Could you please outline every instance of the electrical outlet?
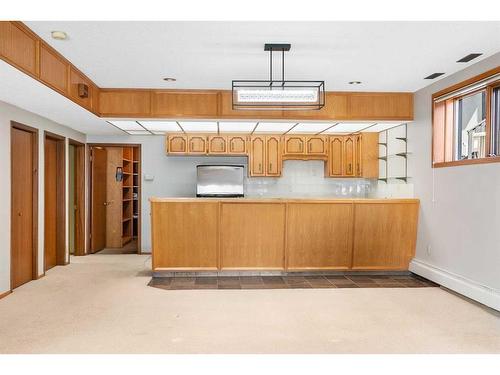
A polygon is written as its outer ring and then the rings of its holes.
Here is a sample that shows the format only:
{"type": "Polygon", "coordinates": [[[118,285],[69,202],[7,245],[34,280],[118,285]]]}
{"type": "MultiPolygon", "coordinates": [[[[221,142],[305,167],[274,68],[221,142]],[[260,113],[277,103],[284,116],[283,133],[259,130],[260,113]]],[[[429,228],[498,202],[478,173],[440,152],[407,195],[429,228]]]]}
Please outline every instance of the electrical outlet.
{"type": "Polygon", "coordinates": [[[431,253],[431,247],[430,243],[427,247],[427,254],[430,255],[431,253]]]}

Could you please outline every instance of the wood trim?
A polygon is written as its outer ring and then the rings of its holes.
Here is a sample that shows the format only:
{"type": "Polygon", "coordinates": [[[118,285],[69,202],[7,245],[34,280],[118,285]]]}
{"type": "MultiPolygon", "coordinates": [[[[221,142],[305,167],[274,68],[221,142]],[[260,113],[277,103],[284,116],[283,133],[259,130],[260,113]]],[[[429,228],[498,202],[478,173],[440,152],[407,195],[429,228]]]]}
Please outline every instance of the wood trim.
{"type": "MultiPolygon", "coordinates": [[[[29,132],[32,134],[32,151],[33,155],[32,159],[32,163],[34,167],[33,175],[32,190],[33,194],[32,198],[33,206],[32,215],[33,219],[32,234],[32,250],[33,262],[32,279],[35,280],[39,278],[38,269],[39,262],[38,255],[38,204],[39,197],[38,193],[39,179],[39,133],[38,129],[13,121],[11,121],[11,133],[13,128],[15,128],[29,132]]],[[[10,289],[12,290],[13,281],[12,278],[12,257],[11,255],[10,272],[10,289]]],[[[11,177],[14,172],[11,167],[11,177]]],[[[11,192],[11,203],[12,201],[12,190],[11,192]]],[[[11,216],[12,214],[12,205],[11,207],[11,216]]],[[[11,236],[12,234],[12,227],[11,229],[11,236]]],[[[12,246],[10,250],[12,252],[12,246]]]]}
{"type": "Polygon", "coordinates": [[[496,163],[500,162],[500,156],[496,156],[494,157],[490,157],[475,159],[468,159],[455,161],[441,162],[433,164],[433,167],[436,168],[450,167],[455,166],[466,165],[483,164],[496,163]]]}
{"type": "MultiPolygon", "coordinates": [[[[66,137],[48,131],[44,131],[44,144],[50,139],[57,141],[57,180],[56,184],[57,194],[57,198],[56,209],[57,213],[56,226],[56,265],[67,265],[66,252],[67,248],[66,243],[66,220],[67,216],[66,207],[66,137]]],[[[46,272],[45,257],[45,247],[44,250],[44,269],[46,272]]],[[[44,184],[46,184],[45,177],[44,175],[44,184]]]]}
{"type": "Polygon", "coordinates": [[[85,246],[85,229],[86,215],[85,198],[86,194],[85,173],[85,161],[86,149],[85,144],[72,139],[68,139],[68,144],[74,146],[75,146],[75,193],[77,205],[77,212],[75,216],[75,243],[74,256],[80,256],[85,255],[86,251],[85,246]]]}
{"type": "Polygon", "coordinates": [[[0,299],[4,298],[13,292],[12,290],[8,290],[8,291],[1,293],[0,294],[0,299]]]}

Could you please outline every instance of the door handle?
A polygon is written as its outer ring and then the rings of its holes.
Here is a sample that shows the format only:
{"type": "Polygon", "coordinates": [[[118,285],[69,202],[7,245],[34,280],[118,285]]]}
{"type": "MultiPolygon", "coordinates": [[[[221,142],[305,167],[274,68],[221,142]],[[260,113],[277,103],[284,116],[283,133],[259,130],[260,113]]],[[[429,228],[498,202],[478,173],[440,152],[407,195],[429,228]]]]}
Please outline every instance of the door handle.
{"type": "Polygon", "coordinates": [[[22,212],[18,212],[18,216],[22,217],[20,216],[22,216],[22,212]]]}
{"type": "Polygon", "coordinates": [[[272,163],[269,163],[269,169],[271,172],[272,168],[272,163]]]}

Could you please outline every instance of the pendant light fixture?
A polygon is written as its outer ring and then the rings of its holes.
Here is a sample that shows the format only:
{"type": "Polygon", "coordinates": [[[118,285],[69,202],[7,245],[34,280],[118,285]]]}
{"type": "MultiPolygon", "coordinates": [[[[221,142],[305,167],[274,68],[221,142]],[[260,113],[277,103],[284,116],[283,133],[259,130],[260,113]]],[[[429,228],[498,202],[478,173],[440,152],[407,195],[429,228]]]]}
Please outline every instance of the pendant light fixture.
{"type": "Polygon", "coordinates": [[[325,104],[325,88],[324,81],[299,81],[285,80],[285,52],[290,51],[291,44],[265,44],[264,50],[269,51],[270,59],[270,65],[269,80],[232,80],[232,108],[235,110],[320,110],[325,104]],[[281,52],[281,80],[273,79],[273,52],[281,52]]]}

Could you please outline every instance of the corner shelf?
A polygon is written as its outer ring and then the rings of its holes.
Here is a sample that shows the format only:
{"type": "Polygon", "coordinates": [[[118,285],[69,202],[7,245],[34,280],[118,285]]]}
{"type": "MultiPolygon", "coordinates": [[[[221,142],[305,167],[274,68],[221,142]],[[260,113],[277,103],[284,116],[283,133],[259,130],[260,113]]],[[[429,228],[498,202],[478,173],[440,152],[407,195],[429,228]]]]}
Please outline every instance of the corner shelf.
{"type": "Polygon", "coordinates": [[[404,181],[406,184],[408,181],[408,155],[410,154],[408,151],[407,125],[407,123],[404,124],[405,136],[403,137],[395,137],[395,139],[405,142],[404,152],[399,152],[395,154],[389,154],[389,149],[388,144],[389,142],[388,137],[390,129],[385,130],[385,142],[378,142],[379,145],[385,146],[385,155],[377,157],[378,159],[385,162],[385,177],[377,179],[380,181],[388,182],[388,180],[394,179],[404,181]],[[400,157],[404,158],[404,176],[392,177],[388,177],[389,173],[388,168],[388,159],[394,157],[400,157]]]}

